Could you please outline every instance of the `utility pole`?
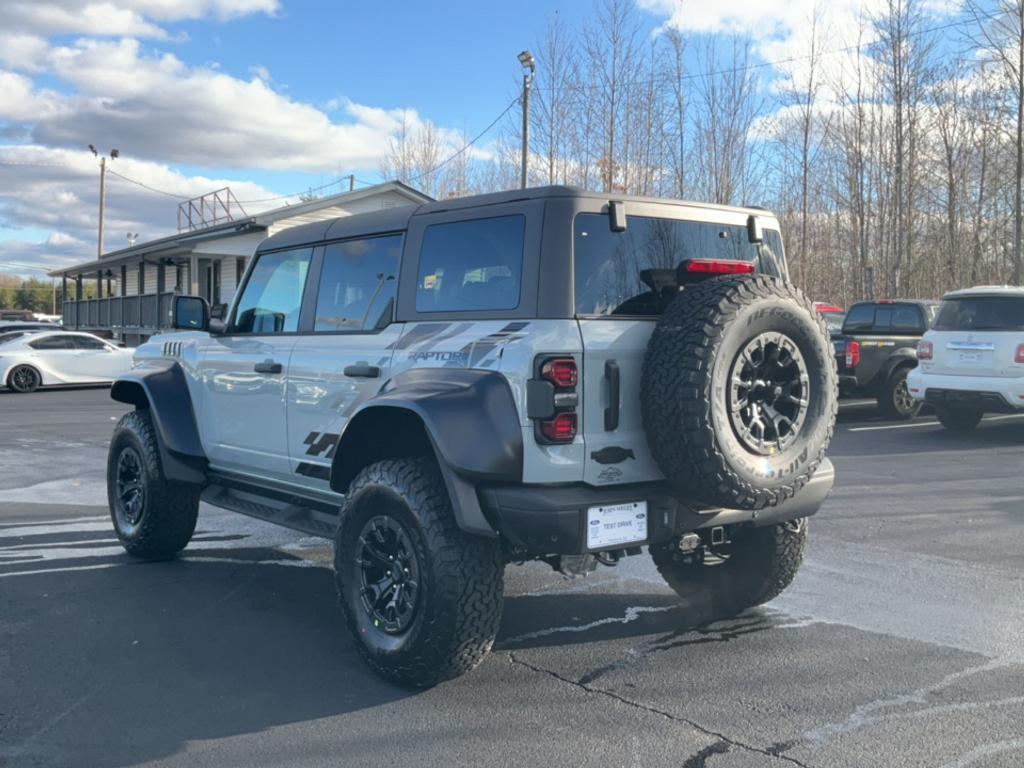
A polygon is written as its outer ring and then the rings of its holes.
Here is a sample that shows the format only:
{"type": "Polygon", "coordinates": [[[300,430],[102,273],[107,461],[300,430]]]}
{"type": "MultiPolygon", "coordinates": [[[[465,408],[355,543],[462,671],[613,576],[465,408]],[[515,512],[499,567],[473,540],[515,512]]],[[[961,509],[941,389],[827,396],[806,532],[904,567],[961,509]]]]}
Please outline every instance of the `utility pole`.
{"type": "Polygon", "coordinates": [[[523,92],[521,100],[522,108],[522,140],[521,163],[521,188],[525,189],[528,184],[529,134],[529,99],[536,67],[533,55],[529,51],[525,50],[518,55],[518,59],[524,70],[523,79],[523,92]]]}
{"type": "MultiPolygon", "coordinates": [[[[104,228],[105,200],[105,192],[106,156],[100,156],[100,173],[99,206],[98,237],[97,246],[97,257],[101,258],[103,254],[104,228]]],[[[119,150],[115,148],[110,151],[110,158],[113,160],[120,156],[119,150]]],[[[89,144],[88,147],[94,156],[99,156],[94,144],[89,144]]]]}

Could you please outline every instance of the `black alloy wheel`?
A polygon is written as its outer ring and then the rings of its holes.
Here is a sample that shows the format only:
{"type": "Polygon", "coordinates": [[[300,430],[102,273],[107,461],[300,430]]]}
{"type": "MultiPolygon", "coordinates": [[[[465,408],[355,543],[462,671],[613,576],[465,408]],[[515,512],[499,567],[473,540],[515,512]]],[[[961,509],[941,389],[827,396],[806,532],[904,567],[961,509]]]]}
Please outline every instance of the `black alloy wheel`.
{"type": "Polygon", "coordinates": [[[374,516],[366,522],[359,535],[357,553],[354,565],[357,569],[360,601],[374,627],[390,635],[403,634],[414,622],[419,601],[420,565],[411,536],[401,521],[393,516],[374,516]]]}
{"type": "Polygon", "coordinates": [[[773,331],[759,334],[747,343],[734,360],[730,374],[729,409],[732,426],[737,437],[748,450],[760,455],[771,455],[781,452],[796,439],[803,424],[809,403],[809,376],[804,359],[796,343],[783,333],[773,331]]]}
{"type": "Polygon", "coordinates": [[[145,474],[141,457],[134,447],[125,446],[118,455],[116,468],[115,513],[127,530],[137,527],[141,520],[145,509],[146,495],[145,474]]]}
{"type": "Polygon", "coordinates": [[[9,385],[12,390],[19,393],[29,393],[34,391],[41,385],[41,379],[39,373],[32,366],[23,365],[14,369],[10,375],[9,381],[9,385]]]}

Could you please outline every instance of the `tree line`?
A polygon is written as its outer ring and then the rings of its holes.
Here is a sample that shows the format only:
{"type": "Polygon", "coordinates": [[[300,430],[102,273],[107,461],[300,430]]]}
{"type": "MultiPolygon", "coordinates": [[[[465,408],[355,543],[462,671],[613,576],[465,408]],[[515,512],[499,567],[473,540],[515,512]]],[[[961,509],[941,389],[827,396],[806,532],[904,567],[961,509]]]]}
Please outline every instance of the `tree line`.
{"type": "MultiPolygon", "coordinates": [[[[57,313],[61,313],[61,285],[54,286],[51,281],[34,278],[24,279],[14,276],[0,274],[0,309],[20,309],[43,314],[49,314],[53,312],[54,301],[56,297],[57,313]]],[[[92,298],[95,293],[95,287],[86,286],[86,298],[92,298]]]]}
{"type": "MultiPolygon", "coordinates": [[[[969,284],[1023,282],[1022,181],[1024,177],[1024,0],[968,1],[956,21],[937,24],[925,0],[887,0],[883,11],[859,19],[856,44],[836,50],[822,5],[807,20],[804,49],[776,69],[754,57],[750,40],[737,36],[688,35],[671,28],[648,35],[634,0],[597,0],[587,21],[573,29],[557,14],[548,19],[533,50],[539,66],[532,90],[529,176],[530,184],[567,184],[600,191],[769,207],[781,218],[792,278],[815,298],[845,303],[867,298],[932,297],[969,284]]],[[[518,187],[520,136],[518,109],[511,109],[487,160],[466,151],[445,162],[451,142],[430,122],[404,127],[392,141],[381,171],[441,198],[518,187]]]]}

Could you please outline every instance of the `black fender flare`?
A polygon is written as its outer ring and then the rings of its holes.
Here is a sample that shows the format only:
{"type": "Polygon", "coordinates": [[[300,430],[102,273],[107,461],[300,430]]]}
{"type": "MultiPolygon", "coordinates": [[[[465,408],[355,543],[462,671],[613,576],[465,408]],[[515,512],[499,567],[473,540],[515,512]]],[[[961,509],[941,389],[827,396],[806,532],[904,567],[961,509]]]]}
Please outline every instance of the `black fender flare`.
{"type": "Polygon", "coordinates": [[[354,411],[338,441],[332,460],[331,488],[343,494],[359,470],[376,460],[402,455],[406,440],[399,433],[378,438],[385,425],[419,423],[438,462],[448,490],[457,523],[466,532],[492,537],[498,533],[483,513],[476,491],[477,482],[521,482],[523,467],[522,431],[514,398],[508,380],[496,371],[448,368],[419,368],[403,372],[386,382],[379,393],[354,411]]]}
{"type": "Polygon", "coordinates": [[[156,432],[164,474],[169,480],[191,483],[204,483],[206,479],[207,460],[201,442],[187,382],[183,371],[175,360],[166,364],[148,363],[120,376],[111,386],[111,397],[116,401],[133,405],[138,409],[148,409],[156,432]]]}
{"type": "Polygon", "coordinates": [[[895,350],[885,362],[878,374],[877,382],[879,386],[884,386],[892,375],[894,371],[901,367],[916,367],[917,363],[916,349],[907,347],[895,350]]]}

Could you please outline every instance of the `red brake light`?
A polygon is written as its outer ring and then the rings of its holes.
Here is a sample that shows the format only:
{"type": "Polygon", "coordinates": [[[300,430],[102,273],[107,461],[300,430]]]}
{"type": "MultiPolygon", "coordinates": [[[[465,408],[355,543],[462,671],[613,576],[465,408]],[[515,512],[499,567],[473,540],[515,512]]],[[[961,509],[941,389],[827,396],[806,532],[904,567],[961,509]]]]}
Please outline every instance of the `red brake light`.
{"type": "Polygon", "coordinates": [[[756,271],[753,262],[733,260],[695,259],[690,259],[683,262],[683,270],[688,273],[699,274],[752,274],[756,271]]]}
{"type": "Polygon", "coordinates": [[[575,412],[565,412],[557,414],[554,418],[540,422],[540,428],[543,435],[553,443],[566,443],[574,441],[577,431],[577,417],[575,412]]]}
{"type": "MultiPolygon", "coordinates": [[[[933,345],[931,341],[921,340],[917,347],[917,356],[919,360],[933,360],[933,345]]],[[[1020,348],[1018,348],[1018,357],[1020,357],[1020,348]]],[[[1024,360],[1018,360],[1018,362],[1024,362],[1024,360]]]]}
{"type": "Polygon", "coordinates": [[[1024,364],[1024,344],[1019,344],[1016,350],[1015,359],[1015,363],[1024,364]]]}
{"type": "Polygon", "coordinates": [[[852,368],[859,364],[860,360],[860,346],[858,341],[850,341],[846,343],[845,350],[845,363],[847,368],[852,368]]]}
{"type": "Polygon", "coordinates": [[[576,386],[578,379],[577,365],[572,358],[555,358],[545,362],[541,369],[541,376],[559,388],[571,388],[576,386]]]}

